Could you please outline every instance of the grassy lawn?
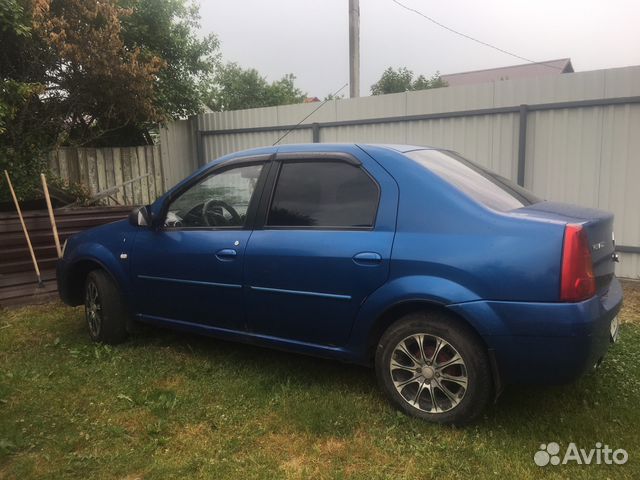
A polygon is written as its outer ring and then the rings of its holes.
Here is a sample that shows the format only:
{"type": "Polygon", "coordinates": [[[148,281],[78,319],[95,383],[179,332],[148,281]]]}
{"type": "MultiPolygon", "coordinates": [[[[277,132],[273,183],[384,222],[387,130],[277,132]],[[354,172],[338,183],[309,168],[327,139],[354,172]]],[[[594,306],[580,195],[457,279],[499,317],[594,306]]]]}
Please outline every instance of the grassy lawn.
{"type": "Polygon", "coordinates": [[[462,429],[433,426],[394,412],[379,392],[372,371],[358,367],[166,331],[150,331],[116,348],[92,344],[88,339],[81,310],[54,304],[0,312],[0,478],[116,478],[139,479],[172,478],[240,479],[263,478],[468,478],[640,478],[640,284],[627,284],[621,341],[610,352],[599,371],[570,386],[547,388],[509,388],[475,425],[462,429]],[[537,467],[532,459],[540,444],[553,441],[565,447],[570,441],[589,451],[598,441],[628,451],[630,460],[624,465],[576,465],[537,467]]]}

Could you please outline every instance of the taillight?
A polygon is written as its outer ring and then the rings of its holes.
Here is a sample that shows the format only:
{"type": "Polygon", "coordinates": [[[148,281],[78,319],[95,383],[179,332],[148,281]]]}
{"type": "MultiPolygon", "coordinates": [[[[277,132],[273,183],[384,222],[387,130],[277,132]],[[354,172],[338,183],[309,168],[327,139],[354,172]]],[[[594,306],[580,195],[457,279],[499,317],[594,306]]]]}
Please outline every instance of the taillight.
{"type": "Polygon", "coordinates": [[[560,300],[568,302],[575,302],[584,300],[593,296],[596,292],[596,285],[587,235],[581,225],[573,224],[567,224],[565,230],[564,243],[563,247],[560,300]]]}

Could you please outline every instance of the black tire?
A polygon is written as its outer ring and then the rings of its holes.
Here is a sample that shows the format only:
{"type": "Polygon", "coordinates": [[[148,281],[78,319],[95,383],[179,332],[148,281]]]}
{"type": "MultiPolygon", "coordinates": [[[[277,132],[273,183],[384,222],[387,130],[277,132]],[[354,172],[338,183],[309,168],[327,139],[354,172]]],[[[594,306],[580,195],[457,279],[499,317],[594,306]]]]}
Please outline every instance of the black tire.
{"type": "Polygon", "coordinates": [[[490,400],[493,389],[491,370],[486,350],[474,332],[457,318],[444,312],[428,311],[409,314],[399,319],[385,331],[376,349],[375,368],[379,384],[394,405],[407,414],[432,422],[443,424],[461,425],[471,422],[484,410],[490,400]],[[417,355],[412,359],[401,350],[401,341],[408,351],[417,355]],[[462,361],[457,360],[456,352],[462,361]]]}
{"type": "Polygon", "coordinates": [[[103,270],[93,270],[88,275],[85,282],[85,315],[91,338],[95,341],[110,344],[117,344],[127,339],[127,327],[128,313],[117,286],[110,276],[103,270]],[[92,304],[91,300],[97,292],[97,296],[92,304]]]}

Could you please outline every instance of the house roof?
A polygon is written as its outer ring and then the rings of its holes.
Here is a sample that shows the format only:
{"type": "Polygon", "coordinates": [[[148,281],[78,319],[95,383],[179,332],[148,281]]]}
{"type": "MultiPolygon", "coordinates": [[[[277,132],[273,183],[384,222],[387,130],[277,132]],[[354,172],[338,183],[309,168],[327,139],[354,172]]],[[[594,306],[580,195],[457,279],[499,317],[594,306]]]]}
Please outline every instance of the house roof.
{"type": "Polygon", "coordinates": [[[562,74],[563,73],[573,73],[574,69],[569,58],[563,58],[541,62],[531,63],[502,67],[441,75],[441,79],[445,81],[450,86],[484,83],[503,80],[562,74]]]}

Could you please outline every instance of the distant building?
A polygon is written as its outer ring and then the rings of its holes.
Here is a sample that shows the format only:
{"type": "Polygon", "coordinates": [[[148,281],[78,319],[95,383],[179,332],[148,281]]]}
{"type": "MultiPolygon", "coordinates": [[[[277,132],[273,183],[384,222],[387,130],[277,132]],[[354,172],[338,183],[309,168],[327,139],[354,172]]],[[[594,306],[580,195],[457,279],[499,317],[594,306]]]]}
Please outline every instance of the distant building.
{"type": "Polygon", "coordinates": [[[474,84],[505,80],[553,75],[557,75],[567,73],[573,73],[574,69],[569,58],[503,67],[450,74],[445,75],[441,75],[441,79],[445,81],[450,86],[474,84]]]}
{"type": "Polygon", "coordinates": [[[317,97],[308,97],[304,99],[303,103],[311,103],[320,102],[320,99],[317,97]]]}

